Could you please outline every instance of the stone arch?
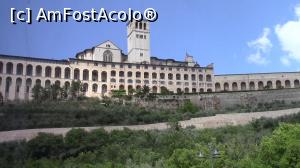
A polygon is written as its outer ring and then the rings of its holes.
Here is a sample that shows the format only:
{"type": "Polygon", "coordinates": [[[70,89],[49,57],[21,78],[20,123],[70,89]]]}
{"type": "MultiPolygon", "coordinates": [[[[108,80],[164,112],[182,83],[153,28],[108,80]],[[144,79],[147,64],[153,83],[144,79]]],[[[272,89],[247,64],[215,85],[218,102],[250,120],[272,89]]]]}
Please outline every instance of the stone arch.
{"type": "Polygon", "coordinates": [[[233,82],[232,85],[232,91],[238,91],[238,86],[236,82],[233,82]]]}
{"type": "Polygon", "coordinates": [[[300,87],[299,80],[297,79],[295,80],[294,81],[294,88],[299,88],[300,87]]]}
{"type": "Polygon", "coordinates": [[[107,93],[107,85],[105,84],[104,83],[101,87],[101,93],[103,94],[107,93]]]}
{"type": "Polygon", "coordinates": [[[267,81],[267,87],[268,89],[272,89],[273,87],[272,81],[267,81]]]}
{"type": "Polygon", "coordinates": [[[7,77],[5,83],[5,98],[8,98],[11,90],[12,80],[12,78],[11,77],[7,77]]]}
{"type": "Polygon", "coordinates": [[[196,80],[196,75],[194,74],[191,75],[191,80],[194,81],[196,80]]]}
{"type": "Polygon", "coordinates": [[[264,85],[263,81],[259,81],[258,84],[258,90],[263,90],[264,89],[264,85]]]}
{"type": "Polygon", "coordinates": [[[51,67],[49,66],[48,65],[45,69],[45,76],[47,77],[51,77],[52,71],[51,67]]]}
{"type": "Polygon", "coordinates": [[[136,72],[136,78],[140,78],[141,76],[141,72],[136,72]]]}
{"type": "Polygon", "coordinates": [[[42,66],[41,65],[37,65],[35,69],[35,76],[41,77],[42,75],[42,66]]]}
{"type": "Polygon", "coordinates": [[[32,76],[33,74],[33,66],[30,64],[29,63],[26,67],[26,75],[28,76],[32,76]]]}
{"type": "Polygon", "coordinates": [[[45,83],[45,88],[49,88],[51,85],[51,81],[50,80],[46,80],[45,83]]]}
{"type": "Polygon", "coordinates": [[[110,74],[111,77],[115,77],[116,75],[116,71],[114,70],[112,70],[110,74]]]}
{"type": "Polygon", "coordinates": [[[16,74],[19,75],[23,75],[23,64],[22,63],[18,63],[17,66],[16,74]]]}
{"type": "Polygon", "coordinates": [[[291,88],[291,84],[290,80],[285,80],[285,88],[291,88]]]}
{"type": "Polygon", "coordinates": [[[124,85],[120,85],[119,88],[119,90],[125,90],[125,86],[124,85]]]}
{"type": "Polygon", "coordinates": [[[146,23],[144,23],[144,30],[146,30],[146,23]]]}
{"type": "Polygon", "coordinates": [[[203,75],[201,74],[199,74],[199,81],[203,81],[203,75]]]}
{"type": "Polygon", "coordinates": [[[127,77],[132,77],[132,72],[130,71],[127,72],[127,77]]]}
{"type": "Polygon", "coordinates": [[[67,80],[64,84],[65,89],[67,89],[67,91],[70,87],[70,82],[68,81],[67,80]]]}
{"type": "Polygon", "coordinates": [[[80,80],[80,71],[77,67],[75,70],[74,68],[74,80],[80,80]]]}
{"type": "Polygon", "coordinates": [[[109,50],[105,50],[103,54],[103,61],[106,62],[112,62],[113,53],[109,50]]]}
{"type": "Polygon", "coordinates": [[[98,91],[98,85],[94,83],[92,86],[92,91],[95,93],[99,92],[98,91]]]}
{"type": "Polygon", "coordinates": [[[181,80],[181,75],[180,74],[176,74],[176,80],[181,80]]]}
{"type": "Polygon", "coordinates": [[[224,84],[224,88],[223,86],[224,90],[225,91],[229,91],[229,85],[226,81],[224,84]]]}
{"type": "Polygon", "coordinates": [[[6,73],[9,74],[13,74],[13,63],[9,62],[6,64],[6,73]]]}
{"type": "Polygon", "coordinates": [[[61,68],[59,67],[55,67],[55,78],[61,78],[61,68]]]}
{"type": "Polygon", "coordinates": [[[249,89],[251,90],[255,90],[255,84],[252,80],[249,84],[249,89]]]}
{"type": "Polygon", "coordinates": [[[208,88],[207,91],[208,92],[212,92],[212,89],[208,88]]]}
{"type": "Polygon", "coordinates": [[[152,79],[157,79],[157,73],[153,72],[152,75],[152,79]]]}
{"type": "Polygon", "coordinates": [[[192,93],[196,93],[197,92],[196,88],[192,88],[192,93]]]}
{"type": "MultiPolygon", "coordinates": [[[[215,90],[217,92],[221,91],[221,86],[219,82],[215,83],[215,90]]],[[[200,90],[202,90],[200,89],[200,90]]],[[[205,91],[203,90],[203,91],[205,91]]],[[[201,92],[201,91],[200,92],[201,92]]]]}
{"type": "Polygon", "coordinates": [[[188,74],[184,74],[184,80],[189,80],[188,74]]]}
{"type": "Polygon", "coordinates": [[[22,79],[21,78],[17,78],[16,80],[15,93],[15,98],[18,99],[19,99],[21,87],[22,85],[22,79]]]}
{"type": "Polygon", "coordinates": [[[82,89],[82,90],[85,95],[87,91],[88,93],[88,83],[84,83],[82,89]]]}
{"type": "Polygon", "coordinates": [[[56,86],[60,87],[61,83],[59,80],[56,80],[55,83],[56,86]]]}
{"type": "Polygon", "coordinates": [[[189,93],[189,88],[186,87],[184,90],[185,93],[189,93]]]}
{"type": "Polygon", "coordinates": [[[202,88],[200,88],[200,93],[203,93],[204,91],[204,89],[202,88]]]}
{"type": "Polygon", "coordinates": [[[276,89],[281,89],[282,87],[281,81],[279,80],[277,80],[276,83],[276,89]]]}
{"type": "Polygon", "coordinates": [[[119,71],[119,77],[124,77],[125,75],[124,71],[119,71]]]}
{"type": "Polygon", "coordinates": [[[246,83],[245,82],[241,82],[241,90],[244,91],[247,89],[246,83]]]}
{"type": "Polygon", "coordinates": [[[69,67],[66,67],[64,70],[64,78],[66,79],[70,79],[71,73],[71,71],[69,67]]]}
{"type": "Polygon", "coordinates": [[[139,85],[137,85],[136,88],[136,90],[141,90],[141,86],[139,85]]]}
{"type": "Polygon", "coordinates": [[[177,88],[176,93],[179,93],[177,94],[181,93],[182,93],[182,92],[181,88],[177,88]]]}
{"type": "Polygon", "coordinates": [[[157,86],[153,86],[152,89],[152,93],[158,93],[158,89],[157,86]]]}
{"type": "Polygon", "coordinates": [[[165,79],[165,73],[160,73],[160,79],[165,79]]]}
{"type": "Polygon", "coordinates": [[[89,79],[89,70],[85,69],[83,71],[83,80],[84,80],[88,81],[89,79]]]}
{"type": "Polygon", "coordinates": [[[31,78],[27,78],[26,80],[26,84],[25,87],[26,85],[25,92],[25,99],[28,100],[29,98],[30,93],[31,91],[32,83],[32,79],[31,78]]]}
{"type": "Polygon", "coordinates": [[[168,80],[173,80],[173,74],[172,73],[168,73],[168,80]]]}
{"type": "Polygon", "coordinates": [[[144,79],[148,79],[149,77],[149,73],[148,72],[144,72],[144,79]]]}
{"type": "Polygon", "coordinates": [[[36,79],[35,84],[36,85],[37,85],[41,86],[41,80],[40,79],[36,79]]]}
{"type": "Polygon", "coordinates": [[[212,80],[212,78],[210,74],[207,74],[206,76],[206,80],[207,82],[211,82],[212,80]]]}
{"type": "Polygon", "coordinates": [[[92,73],[92,81],[98,81],[98,71],[97,70],[93,70],[92,73]]]}

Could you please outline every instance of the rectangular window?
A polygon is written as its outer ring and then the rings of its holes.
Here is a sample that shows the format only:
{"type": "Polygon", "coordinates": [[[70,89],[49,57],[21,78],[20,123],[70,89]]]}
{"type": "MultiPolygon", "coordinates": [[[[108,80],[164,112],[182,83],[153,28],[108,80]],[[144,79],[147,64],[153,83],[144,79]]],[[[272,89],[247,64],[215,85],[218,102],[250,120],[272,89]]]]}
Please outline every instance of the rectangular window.
{"type": "Polygon", "coordinates": [[[146,35],[144,35],[144,39],[146,39],[146,35]]]}

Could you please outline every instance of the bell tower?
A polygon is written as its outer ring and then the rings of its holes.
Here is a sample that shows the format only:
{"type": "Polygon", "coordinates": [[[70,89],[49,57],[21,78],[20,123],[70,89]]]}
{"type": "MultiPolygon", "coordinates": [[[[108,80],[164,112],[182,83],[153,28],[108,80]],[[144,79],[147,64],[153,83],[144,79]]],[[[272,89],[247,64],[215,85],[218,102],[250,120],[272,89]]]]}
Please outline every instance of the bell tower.
{"type": "Polygon", "coordinates": [[[133,63],[145,63],[149,64],[150,62],[150,31],[149,22],[145,21],[146,20],[138,21],[135,20],[131,22],[128,22],[127,27],[127,32],[128,52],[128,62],[133,63]]]}

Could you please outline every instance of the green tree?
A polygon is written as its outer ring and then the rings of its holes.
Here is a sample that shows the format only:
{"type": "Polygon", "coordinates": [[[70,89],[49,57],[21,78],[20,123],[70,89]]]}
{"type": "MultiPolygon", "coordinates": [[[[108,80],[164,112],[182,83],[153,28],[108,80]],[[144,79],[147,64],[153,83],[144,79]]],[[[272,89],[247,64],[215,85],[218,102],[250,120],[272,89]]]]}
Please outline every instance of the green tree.
{"type": "Polygon", "coordinates": [[[184,113],[186,112],[195,113],[199,111],[199,108],[193,104],[190,100],[185,100],[187,101],[184,101],[183,105],[181,105],[178,109],[179,111],[184,113]]]}
{"type": "Polygon", "coordinates": [[[37,159],[44,158],[42,157],[51,158],[58,158],[59,154],[64,150],[64,146],[63,139],[62,135],[56,135],[45,133],[39,133],[37,137],[29,141],[28,140],[27,147],[29,157],[37,159]]]}
{"type": "Polygon", "coordinates": [[[34,85],[34,87],[32,89],[32,94],[33,100],[37,102],[41,102],[43,99],[43,90],[44,88],[40,85],[34,85]]]}
{"type": "Polygon", "coordinates": [[[299,168],[300,166],[300,124],[293,125],[291,124],[281,124],[272,134],[270,137],[265,137],[262,141],[260,148],[259,157],[264,164],[270,166],[270,167],[291,168],[299,168]]]}
{"type": "Polygon", "coordinates": [[[197,157],[197,153],[195,150],[185,149],[175,149],[173,153],[169,159],[167,161],[167,166],[171,168],[199,168],[203,167],[204,168],[209,166],[203,162],[202,164],[200,158],[197,157]]]}
{"type": "Polygon", "coordinates": [[[170,94],[170,92],[166,87],[162,86],[161,89],[161,93],[162,95],[166,95],[170,94]]]}
{"type": "Polygon", "coordinates": [[[72,99],[76,99],[81,95],[83,90],[81,81],[74,81],[74,79],[71,83],[71,86],[70,91],[72,99]]]}

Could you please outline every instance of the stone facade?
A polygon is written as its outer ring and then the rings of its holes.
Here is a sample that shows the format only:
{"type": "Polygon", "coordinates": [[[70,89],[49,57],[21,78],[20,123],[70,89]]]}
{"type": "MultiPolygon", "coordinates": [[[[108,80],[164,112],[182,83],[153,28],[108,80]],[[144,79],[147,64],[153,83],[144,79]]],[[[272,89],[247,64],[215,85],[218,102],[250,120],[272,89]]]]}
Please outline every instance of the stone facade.
{"type": "Polygon", "coordinates": [[[205,66],[201,66],[194,61],[193,57],[187,54],[184,61],[178,61],[171,59],[161,59],[150,56],[150,26],[148,22],[142,21],[141,23],[135,22],[131,22],[127,24],[127,36],[128,48],[127,55],[111,41],[106,41],[98,45],[80,52],[76,54],[75,58],[70,58],[62,60],[47,59],[28,57],[5,55],[0,55],[0,91],[5,100],[24,100],[31,98],[31,90],[34,85],[38,84],[44,87],[48,87],[52,84],[69,87],[72,80],[80,80],[83,84],[83,90],[86,96],[93,97],[110,96],[112,90],[124,89],[127,93],[129,89],[138,89],[145,85],[149,86],[152,93],[160,93],[162,86],[175,93],[197,93],[221,91],[257,90],[269,88],[290,88],[299,87],[300,72],[286,73],[244,74],[239,75],[235,74],[231,75],[214,75],[214,69],[213,64],[205,66]]]}

